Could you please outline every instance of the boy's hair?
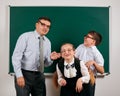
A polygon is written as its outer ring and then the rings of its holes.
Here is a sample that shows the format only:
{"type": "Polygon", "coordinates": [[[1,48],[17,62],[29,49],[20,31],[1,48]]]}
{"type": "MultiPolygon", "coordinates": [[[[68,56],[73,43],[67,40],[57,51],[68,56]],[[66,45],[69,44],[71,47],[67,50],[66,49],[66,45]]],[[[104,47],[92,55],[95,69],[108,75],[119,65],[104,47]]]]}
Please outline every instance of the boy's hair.
{"type": "Polygon", "coordinates": [[[92,35],[94,39],[96,42],[95,44],[96,46],[100,44],[102,40],[102,38],[101,34],[93,30],[91,31],[89,31],[88,34],[92,35]]]}

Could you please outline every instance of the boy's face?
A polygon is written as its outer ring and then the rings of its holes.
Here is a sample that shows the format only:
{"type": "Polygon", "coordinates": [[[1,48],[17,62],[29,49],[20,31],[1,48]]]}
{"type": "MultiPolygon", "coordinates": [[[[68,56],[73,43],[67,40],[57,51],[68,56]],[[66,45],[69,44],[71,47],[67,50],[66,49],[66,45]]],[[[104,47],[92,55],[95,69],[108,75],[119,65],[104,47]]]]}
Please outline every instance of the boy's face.
{"type": "Polygon", "coordinates": [[[75,51],[74,51],[72,46],[70,44],[66,44],[62,46],[61,49],[61,54],[62,58],[66,59],[64,60],[69,60],[69,61],[73,59],[75,54],[75,51]]]}
{"type": "Polygon", "coordinates": [[[85,36],[84,39],[84,45],[90,47],[90,46],[94,46],[95,45],[95,41],[92,35],[89,34],[85,36]]]}

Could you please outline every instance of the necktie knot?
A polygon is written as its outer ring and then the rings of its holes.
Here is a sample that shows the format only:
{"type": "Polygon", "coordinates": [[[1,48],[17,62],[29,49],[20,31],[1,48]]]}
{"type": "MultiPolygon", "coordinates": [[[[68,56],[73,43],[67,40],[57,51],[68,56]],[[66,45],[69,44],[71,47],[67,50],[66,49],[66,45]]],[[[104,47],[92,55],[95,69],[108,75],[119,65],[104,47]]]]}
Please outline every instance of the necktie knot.
{"type": "Polygon", "coordinates": [[[37,38],[40,40],[42,40],[40,39],[44,40],[44,38],[45,37],[41,36],[37,38]]]}

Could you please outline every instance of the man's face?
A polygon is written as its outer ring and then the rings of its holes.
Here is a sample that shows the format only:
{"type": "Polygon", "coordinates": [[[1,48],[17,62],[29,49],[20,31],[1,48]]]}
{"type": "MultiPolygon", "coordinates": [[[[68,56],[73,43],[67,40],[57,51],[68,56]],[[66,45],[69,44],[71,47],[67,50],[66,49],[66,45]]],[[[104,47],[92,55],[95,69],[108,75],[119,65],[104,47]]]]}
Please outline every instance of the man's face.
{"type": "Polygon", "coordinates": [[[43,19],[41,20],[37,23],[36,24],[36,31],[39,32],[40,35],[42,36],[47,34],[50,28],[51,24],[49,21],[43,19]]]}

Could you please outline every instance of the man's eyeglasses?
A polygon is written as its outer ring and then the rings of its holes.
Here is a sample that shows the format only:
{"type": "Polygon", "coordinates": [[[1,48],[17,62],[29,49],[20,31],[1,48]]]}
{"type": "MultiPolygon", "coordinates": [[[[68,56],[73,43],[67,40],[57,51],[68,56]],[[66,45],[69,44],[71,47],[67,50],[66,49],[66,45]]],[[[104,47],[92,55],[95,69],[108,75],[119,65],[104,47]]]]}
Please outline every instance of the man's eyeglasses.
{"type": "Polygon", "coordinates": [[[51,25],[45,25],[47,24],[40,22],[42,21],[39,21],[44,28],[46,26],[49,30],[50,26],[51,25]]]}
{"type": "Polygon", "coordinates": [[[84,35],[84,38],[89,38],[95,40],[94,38],[89,36],[90,35],[84,35]]]}

